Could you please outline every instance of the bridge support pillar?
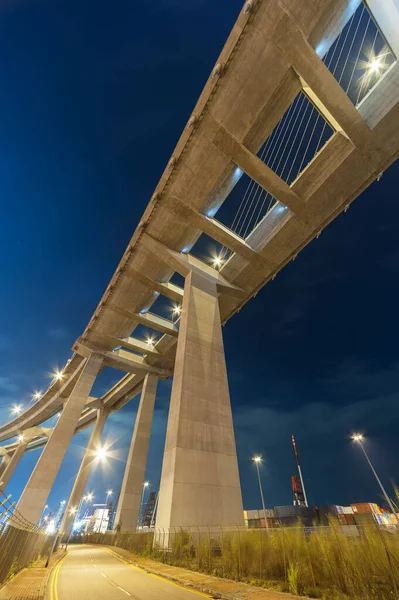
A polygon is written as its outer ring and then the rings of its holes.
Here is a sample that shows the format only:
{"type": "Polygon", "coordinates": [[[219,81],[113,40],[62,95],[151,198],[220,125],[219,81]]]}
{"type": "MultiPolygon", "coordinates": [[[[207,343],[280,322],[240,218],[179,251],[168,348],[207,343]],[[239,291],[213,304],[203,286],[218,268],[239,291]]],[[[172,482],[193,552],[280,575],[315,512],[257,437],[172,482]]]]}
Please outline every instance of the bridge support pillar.
{"type": "Polygon", "coordinates": [[[146,465],[155,403],[158,378],[152,374],[147,374],[144,383],[143,387],[127,461],[115,520],[115,524],[123,530],[130,531],[136,530],[140,513],[146,465]]]}
{"type": "Polygon", "coordinates": [[[5,453],[0,455],[2,459],[0,465],[0,481],[2,481],[2,475],[7,467],[11,459],[10,455],[7,453],[5,453]]]}
{"type": "Polygon", "coordinates": [[[0,481],[3,483],[1,487],[4,491],[18,464],[24,453],[27,446],[27,441],[21,441],[16,449],[12,455],[8,457],[8,460],[4,469],[0,477],[0,481]]]}
{"type": "Polygon", "coordinates": [[[59,419],[34,469],[17,505],[17,509],[24,518],[33,523],[37,523],[43,511],[45,504],[66,452],[89,394],[102,364],[102,357],[93,354],[87,360],[79,376],[71,394],[65,404],[59,419]]]}
{"type": "Polygon", "coordinates": [[[69,498],[60,527],[60,531],[68,538],[72,531],[72,528],[80,508],[83,495],[91,469],[92,464],[95,459],[95,451],[99,444],[102,432],[107,418],[109,414],[109,410],[103,406],[98,409],[96,420],[84,455],[69,498]]]}
{"type": "Polygon", "coordinates": [[[199,526],[216,526],[231,524],[243,524],[243,509],[223,342],[216,281],[194,269],[186,278],[169,414],[156,523],[156,528],[199,526]]]}

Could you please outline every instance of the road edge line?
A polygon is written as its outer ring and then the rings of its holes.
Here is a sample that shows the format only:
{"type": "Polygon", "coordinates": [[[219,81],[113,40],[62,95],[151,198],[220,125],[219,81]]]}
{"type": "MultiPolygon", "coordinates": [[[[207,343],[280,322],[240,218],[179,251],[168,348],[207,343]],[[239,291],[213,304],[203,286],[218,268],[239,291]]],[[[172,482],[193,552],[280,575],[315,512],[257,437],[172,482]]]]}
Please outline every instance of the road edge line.
{"type": "Polygon", "coordinates": [[[115,556],[119,560],[125,564],[133,567],[146,573],[191,592],[204,597],[212,598],[220,600],[238,600],[237,596],[228,595],[217,591],[194,584],[170,575],[165,574],[141,565],[132,561],[127,560],[115,551],[104,546],[103,548],[115,556]]]}
{"type": "Polygon", "coordinates": [[[45,583],[44,600],[55,600],[56,596],[54,586],[56,574],[57,574],[61,564],[68,555],[68,550],[62,556],[58,557],[57,561],[53,564],[47,576],[45,583]]]}

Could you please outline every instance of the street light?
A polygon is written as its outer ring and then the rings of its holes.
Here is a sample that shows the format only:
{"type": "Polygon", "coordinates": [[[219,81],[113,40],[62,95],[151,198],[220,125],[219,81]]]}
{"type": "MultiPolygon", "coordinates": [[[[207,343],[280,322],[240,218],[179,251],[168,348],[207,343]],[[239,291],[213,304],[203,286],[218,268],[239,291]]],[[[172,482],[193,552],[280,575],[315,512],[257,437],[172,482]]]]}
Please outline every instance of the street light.
{"type": "Polygon", "coordinates": [[[109,456],[109,454],[106,448],[102,446],[99,446],[95,452],[95,458],[102,462],[109,456]]]}
{"type": "Polygon", "coordinates": [[[19,415],[23,410],[23,409],[22,405],[18,404],[14,404],[12,408],[11,409],[11,413],[14,415],[19,415]]]}
{"type": "Polygon", "coordinates": [[[58,370],[58,369],[52,374],[53,376],[54,381],[59,381],[63,379],[64,375],[62,370],[58,370]]]}
{"type": "Polygon", "coordinates": [[[399,525],[399,519],[398,515],[393,506],[392,502],[387,493],[381,482],[373,465],[371,462],[365,449],[363,443],[364,436],[359,433],[352,435],[352,440],[356,442],[360,446],[367,461],[373,473],[384,496],[392,512],[395,516],[399,525]]]}
{"type": "Polygon", "coordinates": [[[33,393],[32,398],[34,401],[38,401],[42,396],[42,393],[38,391],[37,391],[33,393]]]}
{"type": "Polygon", "coordinates": [[[212,261],[213,259],[213,267],[217,269],[220,268],[223,263],[223,260],[221,256],[219,255],[214,255],[212,261]]]}
{"type": "Polygon", "coordinates": [[[146,488],[151,484],[147,481],[143,483],[142,495],[141,497],[140,512],[138,518],[137,526],[140,527],[140,523],[143,510],[143,505],[145,492],[146,488]]]}
{"type": "Polygon", "coordinates": [[[265,527],[268,528],[268,524],[266,516],[266,512],[264,500],[263,490],[261,481],[260,474],[259,466],[262,461],[262,457],[260,456],[254,456],[252,459],[256,466],[258,478],[260,494],[261,495],[262,507],[264,515],[265,523],[265,527]]]}

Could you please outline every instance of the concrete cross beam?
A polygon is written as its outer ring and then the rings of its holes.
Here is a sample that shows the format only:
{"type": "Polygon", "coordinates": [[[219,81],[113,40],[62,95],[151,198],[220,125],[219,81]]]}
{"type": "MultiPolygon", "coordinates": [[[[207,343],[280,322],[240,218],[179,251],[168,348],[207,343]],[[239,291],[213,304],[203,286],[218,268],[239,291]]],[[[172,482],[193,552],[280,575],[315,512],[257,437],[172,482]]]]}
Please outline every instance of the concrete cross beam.
{"type": "Polygon", "coordinates": [[[220,272],[190,254],[180,253],[169,248],[159,241],[144,233],[141,239],[141,243],[151,252],[184,277],[186,277],[193,272],[197,272],[217,285],[218,292],[241,298],[247,296],[247,291],[237,287],[226,280],[220,272]]]}
{"type": "Polygon", "coordinates": [[[157,375],[161,378],[167,378],[171,376],[171,371],[168,369],[164,369],[148,364],[145,360],[145,358],[122,349],[115,351],[104,351],[98,348],[86,346],[87,345],[77,341],[74,346],[76,350],[84,356],[88,356],[94,354],[102,358],[104,364],[129,373],[138,374],[153,373],[157,375]]]}
{"type": "Polygon", "coordinates": [[[385,154],[382,149],[377,147],[372,132],[341,86],[309,43],[295,21],[286,13],[282,19],[276,24],[272,40],[282,54],[300,76],[305,93],[336,130],[342,130],[353,143],[361,152],[363,156],[372,167],[380,168],[382,158],[385,154]]]}
{"type": "Polygon", "coordinates": [[[124,348],[138,352],[145,356],[149,356],[160,359],[165,360],[170,360],[168,356],[167,358],[162,351],[158,350],[157,345],[153,345],[143,340],[131,337],[121,338],[114,336],[101,332],[95,332],[96,337],[107,340],[112,343],[115,347],[120,346],[124,348]]]}
{"type": "Polygon", "coordinates": [[[130,267],[129,270],[124,271],[124,276],[128,277],[132,279],[136,282],[141,283],[147,287],[177,302],[181,303],[183,298],[183,289],[180,287],[170,282],[165,282],[163,283],[157,282],[148,277],[144,274],[130,267]]]}
{"type": "Polygon", "coordinates": [[[161,378],[168,378],[172,375],[172,371],[168,369],[164,369],[153,366],[145,362],[144,358],[122,349],[114,352],[98,352],[103,357],[105,362],[108,366],[130,373],[151,373],[155,374],[161,378]]]}
{"type": "Polygon", "coordinates": [[[249,150],[232,135],[220,124],[213,140],[214,145],[226,155],[250,177],[273,196],[277,200],[283,204],[302,221],[308,225],[313,216],[303,200],[294,192],[290,186],[286,183],[258,157],[249,150]]]}
{"type": "Polygon", "coordinates": [[[273,268],[273,264],[268,260],[260,255],[252,248],[247,244],[245,240],[216,220],[205,216],[196,210],[183,200],[173,195],[170,199],[171,204],[176,215],[182,219],[189,222],[195,227],[247,260],[255,267],[259,268],[263,271],[269,271],[273,268]]]}
{"type": "Polygon", "coordinates": [[[178,337],[178,328],[172,323],[173,322],[149,312],[145,313],[135,313],[113,303],[111,303],[106,307],[131,320],[160,332],[174,337],[178,337]]]}

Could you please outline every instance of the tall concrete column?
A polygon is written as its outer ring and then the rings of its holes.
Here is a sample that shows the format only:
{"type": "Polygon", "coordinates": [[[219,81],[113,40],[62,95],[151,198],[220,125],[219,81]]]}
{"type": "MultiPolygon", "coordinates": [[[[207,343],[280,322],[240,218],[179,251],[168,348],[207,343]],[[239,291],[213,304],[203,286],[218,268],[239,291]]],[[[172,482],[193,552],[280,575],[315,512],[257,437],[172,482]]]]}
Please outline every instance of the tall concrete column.
{"type": "Polygon", "coordinates": [[[11,459],[10,455],[2,450],[5,453],[0,454],[0,455],[2,459],[0,465],[0,481],[2,481],[2,474],[3,474],[11,459]]]}
{"type": "Polygon", "coordinates": [[[153,417],[158,377],[152,374],[147,374],[145,378],[135,424],[127,461],[115,520],[115,524],[120,526],[122,530],[131,531],[135,531],[137,526],[140,511],[144,479],[147,461],[148,449],[153,417]]]}
{"type": "Polygon", "coordinates": [[[81,372],[70,396],[66,402],[57,424],[54,429],[34,469],[17,505],[17,509],[24,518],[33,523],[37,523],[41,515],[54,482],[80,417],[83,408],[102,364],[102,358],[93,354],[87,361],[81,372]]]}
{"type": "Polygon", "coordinates": [[[156,524],[157,528],[196,526],[217,526],[225,524],[243,524],[243,509],[223,343],[216,282],[194,270],[186,278],[168,422],[156,524]]]}
{"type": "Polygon", "coordinates": [[[109,410],[103,406],[98,411],[96,421],[77,475],[75,481],[73,488],[68,501],[60,527],[60,531],[68,537],[71,533],[73,524],[76,517],[76,513],[71,513],[71,510],[79,508],[91,469],[93,463],[95,459],[95,452],[99,444],[102,432],[107,418],[109,414],[109,410]]]}
{"type": "Polygon", "coordinates": [[[14,472],[18,464],[24,453],[27,446],[27,441],[21,441],[18,446],[14,452],[9,458],[5,467],[1,475],[0,481],[2,482],[1,488],[4,490],[8,484],[10,479],[14,472]]]}

